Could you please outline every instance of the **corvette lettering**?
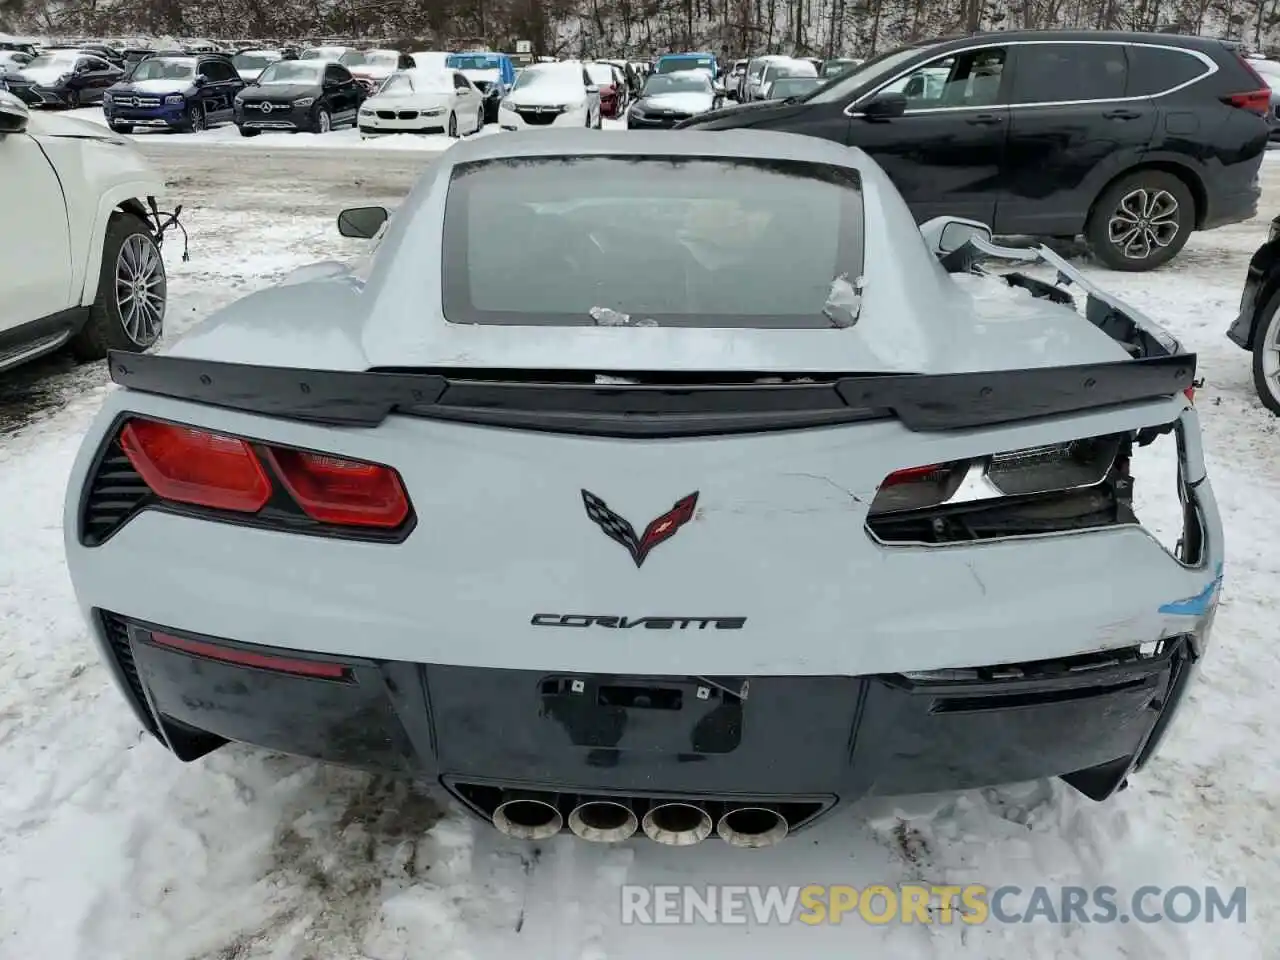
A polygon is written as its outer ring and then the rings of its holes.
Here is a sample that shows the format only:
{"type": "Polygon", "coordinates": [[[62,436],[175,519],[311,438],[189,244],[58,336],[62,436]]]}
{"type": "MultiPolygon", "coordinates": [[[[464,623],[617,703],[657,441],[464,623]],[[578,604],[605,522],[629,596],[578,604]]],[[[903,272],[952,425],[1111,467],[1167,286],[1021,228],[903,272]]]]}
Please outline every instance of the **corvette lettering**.
{"type": "Polygon", "coordinates": [[[654,630],[715,629],[728,630],[744,629],[747,617],[684,617],[650,616],[632,618],[624,616],[606,615],[547,614],[534,614],[530,623],[536,626],[577,628],[600,627],[611,629],[633,629],[639,627],[654,630]]]}

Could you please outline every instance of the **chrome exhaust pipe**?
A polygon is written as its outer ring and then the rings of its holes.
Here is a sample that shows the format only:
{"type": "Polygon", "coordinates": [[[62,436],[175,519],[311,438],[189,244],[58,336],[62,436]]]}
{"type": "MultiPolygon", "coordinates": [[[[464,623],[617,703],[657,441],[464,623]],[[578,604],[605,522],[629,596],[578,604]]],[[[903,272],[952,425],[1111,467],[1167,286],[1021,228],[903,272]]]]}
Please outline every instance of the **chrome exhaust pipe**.
{"type": "Polygon", "coordinates": [[[652,840],[661,844],[673,846],[685,846],[697,844],[711,834],[713,825],[710,815],[700,807],[684,802],[669,802],[654,806],[644,816],[642,823],[643,832],[652,840]]]}
{"type": "Polygon", "coordinates": [[[568,820],[569,829],[578,837],[586,841],[602,843],[617,843],[630,838],[638,829],[639,821],[633,810],[623,803],[612,800],[598,799],[583,802],[573,809],[568,820]]]}
{"type": "Polygon", "coordinates": [[[771,846],[784,839],[789,830],[787,822],[778,812],[769,808],[746,806],[729,810],[720,819],[716,828],[717,834],[730,845],[745,848],[758,848],[771,846]]]}
{"type": "Polygon", "coordinates": [[[532,795],[524,794],[510,794],[495,808],[492,817],[494,827],[505,835],[522,840],[541,840],[549,838],[559,833],[563,826],[563,818],[558,809],[551,803],[532,795]]]}

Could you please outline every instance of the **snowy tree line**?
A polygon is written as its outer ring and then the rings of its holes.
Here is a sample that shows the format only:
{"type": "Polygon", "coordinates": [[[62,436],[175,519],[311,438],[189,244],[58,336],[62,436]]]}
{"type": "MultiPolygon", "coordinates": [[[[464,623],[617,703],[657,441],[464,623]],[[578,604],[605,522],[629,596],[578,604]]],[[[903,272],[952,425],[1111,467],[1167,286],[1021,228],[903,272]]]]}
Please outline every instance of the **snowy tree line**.
{"type": "Polygon", "coordinates": [[[644,57],[671,50],[708,50],[733,56],[767,52],[822,56],[870,56],[904,42],[979,30],[1050,27],[1155,30],[1229,37],[1260,51],[1280,47],[1280,0],[51,0],[0,0],[0,31],[109,37],[139,34],[229,38],[373,38],[411,49],[446,49],[474,43],[510,50],[516,40],[532,40],[535,54],[644,57]]]}

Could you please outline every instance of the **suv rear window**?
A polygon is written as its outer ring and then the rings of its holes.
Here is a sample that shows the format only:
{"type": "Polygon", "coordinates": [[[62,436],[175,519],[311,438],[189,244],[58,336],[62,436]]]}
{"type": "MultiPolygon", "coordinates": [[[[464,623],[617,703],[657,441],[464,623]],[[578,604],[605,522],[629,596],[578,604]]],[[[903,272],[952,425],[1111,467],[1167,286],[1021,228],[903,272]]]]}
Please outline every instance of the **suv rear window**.
{"type": "Polygon", "coordinates": [[[841,167],[792,161],[654,157],[586,157],[578,158],[525,158],[464,164],[455,169],[446,202],[443,230],[443,312],[454,323],[573,326],[613,325],[625,314],[631,324],[686,327],[830,328],[834,323],[823,313],[841,277],[855,283],[862,270],[863,206],[858,171],[841,167]]]}
{"type": "Polygon", "coordinates": [[[1211,68],[1193,54],[1172,49],[1140,45],[1135,45],[1128,48],[1129,68],[1126,96],[1151,96],[1165,92],[1207,74],[1211,68]]]}

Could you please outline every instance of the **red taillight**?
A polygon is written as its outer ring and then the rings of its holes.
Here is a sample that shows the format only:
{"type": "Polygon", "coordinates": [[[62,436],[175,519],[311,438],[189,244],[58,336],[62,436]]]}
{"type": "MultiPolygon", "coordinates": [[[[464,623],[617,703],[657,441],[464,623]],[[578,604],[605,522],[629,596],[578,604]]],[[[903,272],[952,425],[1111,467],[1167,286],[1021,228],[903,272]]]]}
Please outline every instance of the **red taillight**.
{"type": "Polygon", "coordinates": [[[1271,101],[1271,90],[1265,87],[1261,89],[1242,93],[1232,94],[1222,99],[1231,106],[1246,110],[1265,117],[1269,113],[1271,101]]]}
{"type": "Polygon", "coordinates": [[[1238,62],[1257,86],[1249,91],[1225,96],[1222,101],[1232,106],[1252,112],[1265,117],[1271,112],[1271,89],[1244,56],[1237,55],[1238,62]]]}
{"type": "Polygon", "coordinates": [[[888,475],[882,482],[881,487],[887,487],[899,485],[906,483],[923,482],[939,479],[948,468],[947,464],[935,464],[898,470],[888,475]]]}
{"type": "Polygon", "coordinates": [[[281,657],[190,639],[152,630],[150,637],[155,644],[207,659],[305,677],[332,679],[346,679],[349,675],[348,668],[340,664],[281,657]]]}
{"type": "Polygon", "coordinates": [[[318,521],[336,524],[383,528],[398,527],[408,516],[409,504],[398,474],[389,467],[289,449],[269,448],[268,456],[289,493],[308,516],[318,521]]]}
{"type": "Polygon", "coordinates": [[[325,454],[271,446],[187,426],[131,418],[122,428],[118,440],[132,466],[160,499],[246,514],[258,513],[276,493],[277,487],[267,469],[268,464],[300,511],[317,522],[385,530],[400,526],[411,513],[407,495],[396,471],[385,466],[325,454]]]}
{"type": "Polygon", "coordinates": [[[154,493],[167,500],[242,513],[255,513],[267,503],[271,494],[271,483],[249,445],[240,439],[193,428],[146,420],[131,420],[122,429],[119,440],[121,447],[135,469],[154,493]]]}
{"type": "Polygon", "coordinates": [[[1184,393],[1187,399],[1194,404],[1196,387],[1193,385],[1185,388],[1184,393]]]}

